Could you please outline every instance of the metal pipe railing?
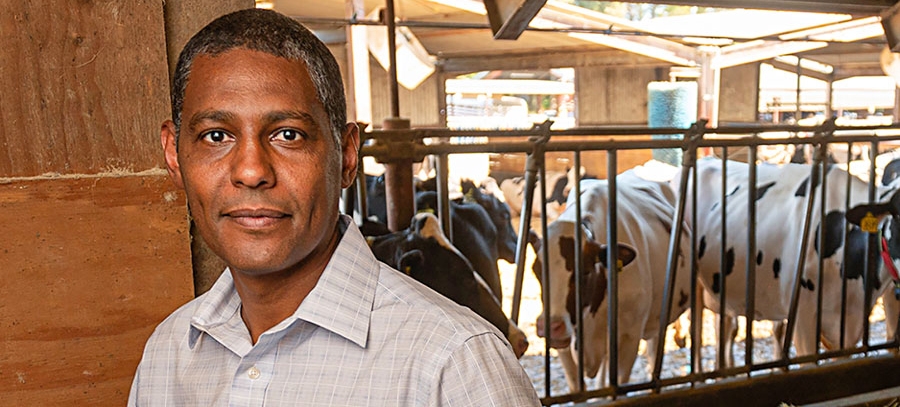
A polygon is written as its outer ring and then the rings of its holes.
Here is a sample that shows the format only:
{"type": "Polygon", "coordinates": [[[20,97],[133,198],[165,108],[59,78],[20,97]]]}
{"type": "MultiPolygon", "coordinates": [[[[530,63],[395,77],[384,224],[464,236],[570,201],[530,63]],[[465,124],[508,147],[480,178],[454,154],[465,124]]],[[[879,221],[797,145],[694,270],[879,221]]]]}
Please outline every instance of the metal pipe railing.
{"type": "MultiPolygon", "coordinates": [[[[541,203],[541,236],[547,235],[546,193],[534,197],[537,182],[546,191],[546,166],[544,155],[548,152],[571,151],[574,155],[576,181],[581,178],[581,152],[606,150],[608,154],[607,167],[610,197],[607,218],[608,264],[616,265],[616,180],[618,151],[655,148],[682,148],[686,151],[679,198],[675,213],[677,222],[669,241],[666,276],[666,288],[662,303],[660,332],[651,380],[643,383],[619,383],[617,339],[617,272],[608,273],[609,301],[609,386],[593,390],[585,389],[583,352],[578,353],[578,390],[566,395],[551,395],[550,344],[545,344],[545,375],[544,404],[585,400],[595,397],[617,397],[633,391],[650,390],[657,392],[668,386],[694,385],[703,381],[773,369],[787,369],[790,365],[818,362],[825,359],[851,356],[895,347],[897,342],[870,344],[868,317],[864,318],[865,329],[862,347],[845,348],[846,305],[847,287],[845,279],[841,288],[841,346],[839,350],[827,351],[817,347],[815,354],[791,357],[789,353],[796,322],[798,286],[793,287],[790,316],[781,359],[754,364],[753,318],[746,318],[745,365],[702,373],[702,309],[692,306],[690,374],[676,377],[662,377],[665,332],[672,304],[675,267],[673,249],[679,243],[684,216],[690,216],[696,226],[697,204],[692,205],[689,215],[684,208],[689,193],[693,203],[697,198],[697,173],[694,169],[698,148],[719,147],[726,158],[730,147],[749,147],[749,174],[748,225],[755,225],[756,165],[757,147],[777,144],[796,145],[813,144],[817,146],[810,176],[820,184],[819,195],[825,197],[827,185],[825,178],[824,159],[827,146],[840,143],[848,145],[847,162],[851,160],[854,143],[869,143],[869,203],[874,201],[875,158],[880,142],[900,140],[900,125],[843,128],[828,124],[812,127],[784,126],[735,126],[713,129],[668,129],[673,134],[685,134],[688,139],[652,140],[636,136],[651,134],[651,129],[637,126],[620,128],[596,127],[553,132],[546,123],[526,131],[492,132],[463,132],[440,129],[422,129],[376,132],[367,135],[405,140],[435,137],[490,136],[490,144],[458,145],[450,143],[418,144],[404,152],[417,155],[437,154],[442,163],[438,164],[439,179],[446,189],[447,154],[492,152],[529,153],[525,171],[525,199],[520,219],[512,319],[517,322],[520,308],[522,284],[533,202],[541,203]],[[768,131],[791,131],[814,132],[807,137],[761,137],[768,131]],[[569,136],[586,136],[578,141],[567,140],[569,136]],[[528,136],[528,142],[511,138],[528,136]],[[692,131],[699,133],[699,137],[691,138],[692,131]]],[[[807,211],[800,247],[796,284],[802,280],[817,182],[808,184],[807,211]]],[[[755,315],[755,256],[747,255],[746,315],[755,315]]],[[[576,233],[576,303],[579,310],[585,299],[581,297],[581,278],[585,265],[581,264],[581,235],[576,233]]],[[[550,324],[547,303],[550,283],[548,267],[544,267],[542,279],[545,308],[545,337],[549,337],[550,324]]],[[[729,192],[725,173],[722,179],[723,242],[727,239],[725,201],[729,192]]],[[[376,156],[389,153],[377,144],[363,147],[361,154],[376,156]]],[[[692,266],[692,305],[698,301],[697,269],[695,262],[692,266]]],[[[822,330],[822,299],[820,290],[816,303],[818,318],[816,328],[816,338],[822,330]]],[[[749,253],[756,251],[756,230],[751,227],[746,232],[749,253]]],[[[575,340],[578,346],[584,346],[581,315],[579,311],[575,340]]],[[[574,184],[577,219],[581,220],[580,183],[574,184]]],[[[726,280],[724,272],[721,277],[720,312],[724,312],[726,280]]],[[[876,261],[868,260],[864,284],[868,288],[876,261]]],[[[691,259],[697,258],[697,235],[691,235],[691,259]]],[[[544,244],[538,254],[546,266],[549,260],[548,247],[544,244]]],[[[848,176],[845,205],[850,206],[850,180],[848,176]]],[[[823,198],[820,202],[820,223],[827,209],[823,198]]],[[[823,263],[819,261],[819,287],[823,286],[823,263]]],[[[652,128],[652,134],[666,134],[666,129],[652,128]]],[[[725,353],[720,344],[718,353],[720,365],[725,353]]],[[[365,209],[365,198],[361,196],[360,209],[365,209]]],[[[865,304],[873,302],[867,290],[865,304]]],[[[844,229],[844,242],[848,240],[849,230],[844,229]]],[[[723,159],[723,170],[727,172],[727,160],[723,159]]],[[[818,240],[825,241],[821,229],[818,240]]],[[[364,195],[364,183],[359,192],[364,195]]]]}

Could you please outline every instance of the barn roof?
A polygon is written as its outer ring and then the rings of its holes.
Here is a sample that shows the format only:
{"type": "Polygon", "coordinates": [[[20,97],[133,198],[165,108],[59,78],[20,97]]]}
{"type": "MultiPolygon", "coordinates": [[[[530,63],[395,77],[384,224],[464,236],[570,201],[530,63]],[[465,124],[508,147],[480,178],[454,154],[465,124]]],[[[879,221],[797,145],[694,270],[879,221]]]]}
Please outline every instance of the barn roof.
{"type": "MultiPolygon", "coordinates": [[[[394,0],[397,21],[446,72],[469,72],[494,69],[547,69],[556,67],[594,65],[698,65],[698,44],[719,43],[723,67],[768,59],[780,55],[797,55],[835,66],[837,79],[851,76],[880,74],[879,53],[886,43],[879,18],[871,15],[891,5],[887,0],[856,1],[854,14],[847,14],[847,2],[821,1],[820,9],[845,12],[833,13],[738,9],[686,16],[662,18],[639,22],[630,21],[570,5],[558,0],[548,0],[517,40],[494,40],[483,2],[479,0],[394,0]],[[732,39],[717,42],[707,38],[732,39]]],[[[359,0],[360,8],[354,13],[348,11],[347,0],[273,0],[274,8],[311,26],[325,38],[336,43],[345,41],[345,27],[350,23],[365,24],[381,30],[377,10],[384,7],[385,0],[359,0]]],[[[814,1],[779,2],[787,9],[811,9],[814,1]]],[[[682,4],[735,5],[725,0],[676,2],[682,4]]],[[[754,6],[763,7],[758,1],[754,6]]]]}

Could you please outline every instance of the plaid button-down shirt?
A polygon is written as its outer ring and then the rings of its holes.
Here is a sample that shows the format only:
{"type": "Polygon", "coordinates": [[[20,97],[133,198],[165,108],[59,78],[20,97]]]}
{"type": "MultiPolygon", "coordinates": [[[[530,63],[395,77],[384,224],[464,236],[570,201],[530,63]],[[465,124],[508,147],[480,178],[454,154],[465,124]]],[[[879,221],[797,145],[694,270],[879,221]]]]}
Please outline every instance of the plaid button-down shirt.
{"type": "Polygon", "coordinates": [[[180,308],[161,323],[148,341],[131,390],[128,406],[516,406],[539,405],[535,390],[505,339],[497,330],[468,309],[458,305],[375,259],[357,228],[345,217],[340,221],[350,223],[336,251],[317,284],[293,315],[261,335],[254,346],[240,315],[240,303],[230,271],[224,272],[210,291],[180,308]]]}

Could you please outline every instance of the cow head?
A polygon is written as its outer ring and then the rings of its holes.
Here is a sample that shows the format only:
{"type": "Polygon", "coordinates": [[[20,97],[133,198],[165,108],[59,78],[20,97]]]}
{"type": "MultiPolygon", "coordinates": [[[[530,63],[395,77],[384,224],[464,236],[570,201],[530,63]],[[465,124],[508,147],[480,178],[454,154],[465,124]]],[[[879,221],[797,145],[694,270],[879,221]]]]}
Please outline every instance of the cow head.
{"type": "Polygon", "coordinates": [[[518,358],[527,350],[528,344],[525,334],[504,315],[500,302],[474,271],[468,260],[455,249],[443,234],[438,220],[433,214],[421,213],[416,215],[408,229],[388,235],[373,237],[369,240],[373,252],[378,259],[408,275],[439,293],[459,304],[467,307],[498,328],[508,339],[518,358]]]}
{"type": "Polygon", "coordinates": [[[886,247],[888,252],[880,257],[885,260],[890,259],[890,262],[884,265],[895,283],[900,282],[897,269],[900,269],[900,191],[895,191],[887,202],[882,203],[866,204],[857,205],[848,211],[846,217],[849,222],[860,227],[863,232],[874,233],[879,233],[878,251],[882,251],[886,247]]]}
{"type": "Polygon", "coordinates": [[[497,246],[499,258],[515,264],[516,258],[517,232],[512,228],[511,218],[511,214],[509,206],[494,195],[486,192],[481,187],[477,187],[471,180],[464,179],[460,182],[465,201],[470,201],[478,204],[486,210],[497,230],[497,246]]]}
{"type": "MultiPolygon", "coordinates": [[[[542,282],[544,273],[548,273],[550,287],[548,309],[543,312],[550,312],[549,342],[551,347],[564,348],[570,345],[574,325],[576,321],[575,281],[576,277],[575,246],[575,234],[576,228],[573,222],[558,221],[548,226],[548,237],[542,241],[548,245],[548,265],[545,270],[541,261],[542,253],[539,248],[533,270],[538,280],[542,282]]],[[[582,312],[590,312],[590,317],[606,319],[606,315],[596,315],[607,296],[607,254],[608,246],[596,241],[589,227],[582,226],[577,227],[582,235],[583,248],[581,252],[583,268],[581,279],[582,312]]],[[[635,249],[620,243],[617,247],[618,270],[632,262],[636,255],[635,249]]],[[[537,334],[542,337],[546,336],[545,319],[542,313],[537,319],[537,334]]]]}

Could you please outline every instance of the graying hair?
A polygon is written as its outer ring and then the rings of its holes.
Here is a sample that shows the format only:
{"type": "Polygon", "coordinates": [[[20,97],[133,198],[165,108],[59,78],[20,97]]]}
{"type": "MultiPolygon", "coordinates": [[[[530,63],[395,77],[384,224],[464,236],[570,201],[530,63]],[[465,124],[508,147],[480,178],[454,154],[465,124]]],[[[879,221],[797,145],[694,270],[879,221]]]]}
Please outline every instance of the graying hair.
{"type": "Polygon", "coordinates": [[[341,145],[341,135],[346,122],[346,105],[343,84],[338,64],[326,45],[309,30],[298,22],[282,14],[269,10],[251,8],[238,11],[220,17],[208,24],[191,38],[181,52],[176,67],[171,89],[172,117],[178,134],[180,134],[184,95],[194,59],[200,55],[215,56],[233,49],[242,48],[258,51],[290,60],[304,62],[315,87],[317,96],[328,115],[333,136],[337,145],[341,145]]]}

